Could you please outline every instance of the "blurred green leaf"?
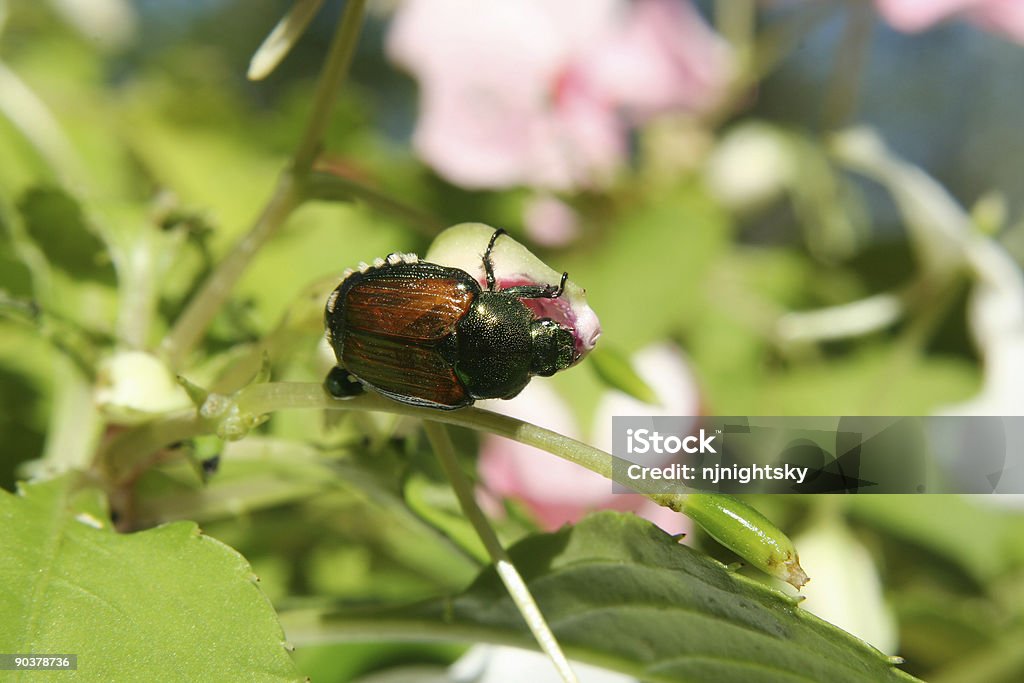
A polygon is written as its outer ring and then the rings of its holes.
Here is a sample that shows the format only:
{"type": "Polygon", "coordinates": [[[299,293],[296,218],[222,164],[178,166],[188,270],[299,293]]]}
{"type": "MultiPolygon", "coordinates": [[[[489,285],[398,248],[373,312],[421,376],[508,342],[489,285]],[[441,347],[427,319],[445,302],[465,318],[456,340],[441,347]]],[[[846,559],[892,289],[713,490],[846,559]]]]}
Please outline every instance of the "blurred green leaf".
{"type": "Polygon", "coordinates": [[[880,349],[876,351],[845,357],[835,361],[801,367],[775,378],[774,387],[769,388],[767,397],[781,414],[797,414],[809,411],[814,414],[845,415],[869,414],[890,415],[927,415],[941,405],[965,399],[978,390],[979,378],[974,364],[954,358],[915,356],[903,353],[898,349],[880,349]]]}
{"type": "Polygon", "coordinates": [[[76,491],[76,478],[68,477],[24,486],[18,496],[0,491],[0,547],[19,549],[0,555],[0,603],[5,605],[4,621],[0,624],[0,650],[7,652],[73,652],[79,656],[79,673],[92,680],[163,680],[302,681],[288,653],[272,607],[256,585],[251,568],[236,551],[201,533],[193,523],[177,523],[130,535],[115,534],[93,490],[76,491]]]}
{"type": "MultiPolygon", "coordinates": [[[[830,358],[809,358],[786,365],[772,365],[770,356],[747,360],[745,365],[730,370],[725,358],[718,369],[721,377],[705,377],[711,411],[717,414],[840,415],[928,415],[941,406],[965,400],[979,389],[979,373],[975,364],[957,357],[920,355],[882,345],[856,353],[830,358]]],[[[704,353],[714,353],[713,347],[705,347],[704,353]]],[[[745,359],[737,356],[737,364],[745,359]]]]}
{"type": "Polygon", "coordinates": [[[586,289],[589,303],[600,318],[605,342],[610,341],[628,353],[673,334],[688,323],[693,323],[701,311],[716,304],[714,292],[707,284],[708,274],[726,249],[729,236],[729,227],[721,210],[696,189],[686,188],[667,196],[656,197],[636,209],[614,217],[615,223],[604,238],[557,259],[546,259],[552,266],[569,272],[572,280],[586,289]]]}
{"type": "Polygon", "coordinates": [[[26,299],[32,296],[32,287],[31,274],[23,262],[13,256],[6,245],[0,244],[0,294],[26,299]]]}
{"type": "Polygon", "coordinates": [[[40,392],[30,376],[23,374],[24,369],[20,368],[16,370],[0,365],[0,432],[3,436],[4,447],[0,452],[0,487],[12,489],[15,481],[14,469],[22,461],[28,458],[36,457],[42,452],[46,419],[39,407],[40,392]]]}
{"type": "Polygon", "coordinates": [[[32,285],[31,272],[25,263],[17,256],[11,239],[10,228],[6,225],[4,213],[0,209],[0,295],[28,299],[32,297],[32,285]]]}
{"type": "Polygon", "coordinates": [[[450,484],[432,481],[421,473],[414,472],[405,480],[404,498],[410,509],[426,522],[450,538],[468,553],[482,564],[488,560],[486,549],[461,510],[450,484]]]}
{"type": "Polygon", "coordinates": [[[997,607],[988,601],[943,589],[935,585],[923,585],[919,574],[915,574],[915,582],[901,591],[890,591],[890,600],[900,622],[900,651],[913,665],[915,671],[928,671],[960,661],[971,652],[990,646],[1005,632],[1006,623],[997,607]]]}
{"type": "Polygon", "coordinates": [[[88,224],[81,208],[76,200],[58,187],[36,186],[24,192],[17,204],[28,234],[45,255],[50,264],[75,278],[94,281],[111,285],[115,283],[115,272],[105,245],[95,234],[88,224]]]}
{"type": "Polygon", "coordinates": [[[314,280],[332,275],[339,277],[344,270],[364,261],[369,262],[394,251],[413,251],[413,244],[396,223],[383,219],[363,206],[315,204],[306,204],[294,214],[287,225],[254,260],[236,288],[237,296],[250,296],[257,304],[261,324],[267,327],[293,309],[297,298],[314,280]]]}
{"type": "Polygon", "coordinates": [[[1024,648],[1020,647],[1024,632],[1018,627],[993,646],[973,652],[932,676],[929,680],[934,683],[1018,683],[1024,674],[1024,648]]]}
{"type": "MultiPolygon", "coordinates": [[[[620,513],[602,511],[556,533],[533,536],[515,545],[509,552],[568,655],[649,681],[692,681],[789,683],[796,680],[876,683],[916,680],[892,666],[883,654],[799,608],[790,597],[727,571],[721,564],[685,546],[644,520],[620,513]]],[[[340,638],[368,630],[420,637],[485,640],[525,646],[531,645],[530,635],[492,567],[484,572],[464,593],[453,598],[388,612],[336,614],[320,625],[320,636],[335,631],[340,638]]],[[[302,638],[300,615],[289,637],[302,638]]]]}
{"type": "Polygon", "coordinates": [[[1024,565],[1024,515],[977,502],[970,497],[951,495],[886,495],[882,496],[853,496],[846,502],[856,519],[930,551],[959,567],[983,586],[1012,568],[1024,565]]]}
{"type": "Polygon", "coordinates": [[[591,366],[603,382],[609,387],[620,391],[642,402],[653,405],[659,401],[653,389],[639,376],[628,357],[609,345],[603,345],[594,349],[589,355],[589,361],[591,366]]]}

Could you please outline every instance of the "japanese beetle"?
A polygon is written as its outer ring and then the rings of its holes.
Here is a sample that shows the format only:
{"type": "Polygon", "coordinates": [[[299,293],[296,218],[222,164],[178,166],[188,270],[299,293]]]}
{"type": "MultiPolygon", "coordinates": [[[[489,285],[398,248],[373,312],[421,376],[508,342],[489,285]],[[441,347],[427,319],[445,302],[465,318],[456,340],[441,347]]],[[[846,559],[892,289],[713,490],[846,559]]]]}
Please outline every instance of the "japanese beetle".
{"type": "Polygon", "coordinates": [[[539,318],[520,300],[562,297],[568,275],[563,273],[559,285],[523,285],[497,289],[491,255],[495,243],[505,230],[494,231],[482,256],[487,288],[483,290],[474,277],[463,270],[423,261],[410,254],[392,254],[345,276],[327,300],[325,315],[326,334],[338,360],[325,382],[325,389],[337,398],[352,396],[369,387],[393,400],[412,405],[447,410],[470,406],[476,399],[493,398],[509,399],[517,395],[534,375],[549,376],[572,365],[578,358],[572,332],[550,318],[539,318]]]}

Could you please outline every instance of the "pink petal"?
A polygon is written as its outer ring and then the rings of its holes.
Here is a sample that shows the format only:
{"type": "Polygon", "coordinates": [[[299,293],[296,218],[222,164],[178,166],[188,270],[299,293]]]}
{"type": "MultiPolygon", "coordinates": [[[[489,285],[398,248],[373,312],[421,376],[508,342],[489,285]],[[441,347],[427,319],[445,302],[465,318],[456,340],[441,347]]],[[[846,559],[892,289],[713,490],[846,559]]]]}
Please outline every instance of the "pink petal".
{"type": "Polygon", "coordinates": [[[618,115],[614,103],[589,84],[579,71],[570,69],[563,74],[557,85],[550,115],[543,123],[549,136],[549,143],[538,147],[537,175],[538,185],[556,190],[565,190],[574,187],[599,187],[607,184],[626,156],[626,125],[618,115]]]}
{"type": "Polygon", "coordinates": [[[591,55],[587,67],[588,76],[608,97],[642,120],[663,112],[674,110],[700,111],[712,108],[724,94],[733,71],[733,58],[727,43],[711,30],[691,5],[673,0],[638,0],[623,27],[608,43],[591,55]]]}
{"type": "Polygon", "coordinates": [[[971,15],[979,24],[991,30],[999,32],[1019,43],[1024,44],[1024,3],[1019,0],[991,0],[975,10],[971,15]]]}
{"type": "MultiPolygon", "coordinates": [[[[586,512],[604,506],[613,500],[611,482],[603,477],[545,451],[497,436],[487,435],[482,446],[478,468],[481,477],[491,491],[497,494],[518,499],[526,503],[544,528],[556,528],[565,523],[578,521],[586,512]]],[[[520,395],[509,401],[491,401],[486,403],[485,408],[524,420],[574,438],[578,438],[578,427],[568,407],[547,383],[535,379],[520,395]]]]}
{"type": "Polygon", "coordinates": [[[570,244],[580,233],[578,216],[571,206],[551,195],[544,194],[531,197],[527,202],[524,209],[524,226],[531,239],[538,244],[550,247],[561,247],[570,244]]]}
{"type": "Polygon", "coordinates": [[[937,23],[955,16],[961,16],[987,29],[1004,35],[1017,42],[1024,43],[1024,3],[1019,0],[876,0],[877,7],[885,19],[896,28],[903,31],[914,32],[924,30],[937,23]]]}
{"type": "Polygon", "coordinates": [[[923,30],[958,13],[979,8],[990,0],[876,0],[876,4],[880,12],[889,24],[902,31],[915,32],[923,30]]]}
{"type": "Polygon", "coordinates": [[[389,57],[416,76],[421,88],[421,115],[413,141],[420,155],[446,178],[465,187],[501,187],[525,182],[529,174],[536,144],[536,121],[545,115],[548,85],[554,80],[566,58],[566,47],[537,2],[506,3],[499,0],[406,0],[397,12],[386,43],[389,57]]]}

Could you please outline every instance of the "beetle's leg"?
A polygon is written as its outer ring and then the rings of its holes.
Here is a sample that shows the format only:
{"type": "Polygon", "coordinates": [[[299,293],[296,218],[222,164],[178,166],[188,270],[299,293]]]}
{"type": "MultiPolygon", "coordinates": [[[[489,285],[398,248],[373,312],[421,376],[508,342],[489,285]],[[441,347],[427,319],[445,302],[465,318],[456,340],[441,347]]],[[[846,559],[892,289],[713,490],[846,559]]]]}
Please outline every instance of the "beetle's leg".
{"type": "Polygon", "coordinates": [[[364,393],[365,389],[361,383],[343,367],[336,366],[330,370],[324,382],[324,387],[327,392],[335,398],[346,398],[355,396],[364,393]]]}
{"type": "Polygon", "coordinates": [[[493,292],[496,288],[496,283],[491,256],[494,245],[498,237],[507,232],[502,228],[497,228],[491,237],[483,255],[483,262],[486,278],[487,290],[493,292]]]}
{"type": "Polygon", "coordinates": [[[562,296],[568,277],[567,272],[563,272],[560,283],[557,287],[553,285],[524,285],[511,287],[501,290],[502,293],[507,293],[517,298],[527,299],[544,298],[556,299],[562,296]]]}
{"type": "Polygon", "coordinates": [[[564,292],[565,285],[568,279],[568,275],[567,271],[563,271],[558,287],[555,293],[552,298],[556,298],[561,297],[564,292]]]}

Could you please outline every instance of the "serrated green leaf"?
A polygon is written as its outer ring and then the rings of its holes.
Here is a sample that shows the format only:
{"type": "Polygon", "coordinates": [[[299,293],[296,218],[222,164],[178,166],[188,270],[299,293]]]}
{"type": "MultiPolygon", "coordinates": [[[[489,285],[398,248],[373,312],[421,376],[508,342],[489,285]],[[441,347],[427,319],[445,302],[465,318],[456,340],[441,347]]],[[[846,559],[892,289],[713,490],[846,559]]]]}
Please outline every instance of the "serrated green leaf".
{"type": "MultiPolygon", "coordinates": [[[[0,600],[5,618],[0,623],[0,651],[11,653],[57,653],[78,655],[78,674],[86,680],[155,681],[292,681],[303,680],[286,650],[272,606],[256,585],[249,563],[230,547],[200,533],[194,522],[180,522],[125,536],[112,531],[94,490],[76,491],[75,477],[22,486],[19,496],[0,492],[0,600]]],[[[22,674],[27,681],[34,673],[22,674]]]]}
{"type": "MultiPolygon", "coordinates": [[[[729,572],[718,562],[676,542],[672,537],[636,516],[603,511],[552,534],[536,535],[517,544],[509,551],[568,656],[653,682],[780,683],[786,682],[877,683],[917,680],[894,667],[882,653],[800,608],[794,600],[764,585],[729,572]]],[[[460,596],[387,612],[331,615],[319,624],[316,637],[390,633],[396,636],[483,640],[530,647],[530,635],[492,568],[487,570],[460,596]]],[[[307,625],[299,615],[289,636],[300,640],[307,625]]]]}
{"type": "Polygon", "coordinates": [[[28,234],[45,255],[51,265],[78,279],[87,279],[106,284],[115,284],[115,272],[105,245],[91,230],[77,201],[59,188],[38,186],[28,190],[19,198],[18,207],[28,234]]]}

